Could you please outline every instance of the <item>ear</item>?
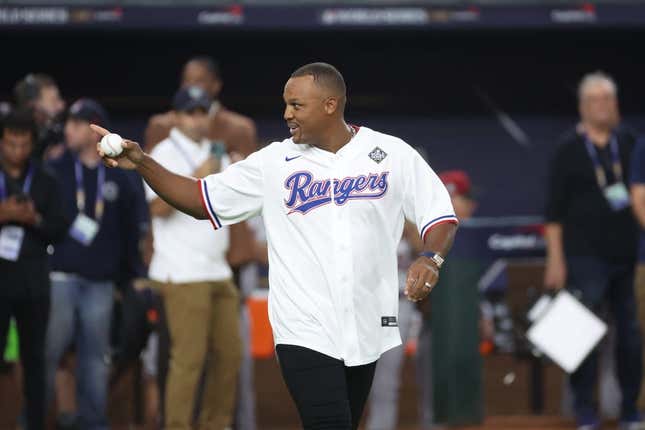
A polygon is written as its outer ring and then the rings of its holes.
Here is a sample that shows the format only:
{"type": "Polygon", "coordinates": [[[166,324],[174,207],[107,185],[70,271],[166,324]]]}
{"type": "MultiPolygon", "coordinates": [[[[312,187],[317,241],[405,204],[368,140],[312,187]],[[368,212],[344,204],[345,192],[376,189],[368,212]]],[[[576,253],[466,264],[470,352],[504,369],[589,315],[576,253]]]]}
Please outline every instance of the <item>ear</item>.
{"type": "Polygon", "coordinates": [[[213,80],[210,86],[211,86],[211,91],[213,95],[217,98],[218,98],[222,88],[222,81],[219,79],[213,79],[213,80]]]}
{"type": "Polygon", "coordinates": [[[585,115],[586,114],[585,109],[585,104],[581,99],[578,103],[578,112],[581,117],[585,115]]]}
{"type": "Polygon", "coordinates": [[[324,102],[324,108],[327,114],[330,115],[334,114],[338,109],[339,107],[339,101],[337,97],[332,96],[327,98],[324,102]]]}

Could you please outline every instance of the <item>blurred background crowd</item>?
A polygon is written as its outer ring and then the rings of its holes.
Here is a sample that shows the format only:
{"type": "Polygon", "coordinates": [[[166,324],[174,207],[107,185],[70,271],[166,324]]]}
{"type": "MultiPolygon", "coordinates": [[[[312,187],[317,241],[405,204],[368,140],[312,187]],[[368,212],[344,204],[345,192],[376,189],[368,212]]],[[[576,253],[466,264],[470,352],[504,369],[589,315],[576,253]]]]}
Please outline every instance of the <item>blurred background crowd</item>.
{"type": "MultiPolygon", "coordinates": [[[[645,1],[626,1],[351,1],[144,2],[62,2],[45,6],[0,0],[0,126],[0,429],[196,428],[254,430],[296,428],[298,421],[275,362],[266,308],[268,260],[261,217],[214,232],[208,221],[197,221],[174,210],[143,184],[136,172],[103,168],[95,150],[98,137],[88,126],[92,122],[137,142],[160,163],[178,173],[201,177],[218,172],[269,143],[287,137],[281,90],[291,72],[305,63],[325,60],[342,71],[348,86],[347,122],[399,136],[418,150],[446,184],[462,226],[437,288],[420,307],[400,297],[399,326],[404,345],[385,354],[380,361],[362,426],[371,430],[472,426],[476,428],[599,428],[600,421],[632,430],[640,429],[645,396],[640,395],[643,363],[640,329],[645,325],[645,143],[642,139],[645,122],[645,62],[639,52],[645,39],[645,1]],[[575,372],[568,375],[527,341],[528,311],[540,296],[566,288],[610,325],[609,334],[575,372]]],[[[420,246],[415,227],[407,224],[398,251],[401,283],[420,246]]]]}

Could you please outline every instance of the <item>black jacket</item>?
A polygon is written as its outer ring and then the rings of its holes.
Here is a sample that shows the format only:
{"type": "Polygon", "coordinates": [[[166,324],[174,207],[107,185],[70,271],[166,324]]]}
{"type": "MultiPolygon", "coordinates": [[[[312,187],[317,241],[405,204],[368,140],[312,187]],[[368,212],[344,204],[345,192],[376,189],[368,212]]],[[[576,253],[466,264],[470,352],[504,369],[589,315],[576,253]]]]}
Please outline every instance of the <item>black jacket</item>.
{"type": "MultiPolygon", "coordinates": [[[[562,223],[565,253],[569,256],[593,256],[614,262],[634,263],[636,258],[638,228],[630,207],[617,212],[611,209],[598,185],[594,170],[594,166],[585,146],[585,137],[572,130],[564,136],[551,163],[546,210],[546,221],[562,223]]],[[[626,128],[619,128],[615,133],[619,149],[619,154],[625,186],[628,187],[630,160],[635,140],[633,132],[626,128]]],[[[603,150],[597,149],[599,158],[610,184],[615,180],[608,146],[603,150]]]]}
{"type": "MultiPolygon", "coordinates": [[[[34,161],[34,172],[29,195],[42,219],[42,223],[38,227],[25,226],[25,235],[18,260],[14,262],[6,260],[0,258],[0,299],[9,297],[14,298],[40,298],[49,296],[49,257],[47,253],[47,246],[64,238],[68,230],[70,223],[64,214],[60,199],[59,185],[54,175],[43,167],[38,162],[34,161]]],[[[26,174],[26,168],[21,177],[17,180],[5,174],[7,195],[21,194],[26,174]]],[[[1,228],[8,224],[0,224],[1,228]]]]}

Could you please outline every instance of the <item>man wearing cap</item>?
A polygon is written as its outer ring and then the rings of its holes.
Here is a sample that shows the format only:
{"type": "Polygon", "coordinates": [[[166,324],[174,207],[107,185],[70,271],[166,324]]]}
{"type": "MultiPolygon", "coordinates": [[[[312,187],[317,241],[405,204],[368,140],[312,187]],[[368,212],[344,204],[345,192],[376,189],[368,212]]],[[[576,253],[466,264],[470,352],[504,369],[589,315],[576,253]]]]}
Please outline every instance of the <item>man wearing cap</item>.
{"type": "MultiPolygon", "coordinates": [[[[403,293],[407,271],[414,260],[414,256],[422,252],[423,244],[417,235],[413,224],[407,221],[405,225],[402,238],[397,250],[400,294],[399,307],[399,328],[403,344],[384,353],[378,361],[369,399],[369,411],[365,426],[369,430],[393,430],[397,428],[398,416],[399,391],[401,380],[401,374],[405,353],[405,343],[416,336],[413,329],[416,320],[421,317],[413,303],[405,299],[403,293]]],[[[419,339],[417,378],[420,390],[419,403],[421,428],[425,430],[433,427],[431,363],[430,350],[430,331],[428,314],[429,302],[425,301],[419,307],[425,318],[425,323],[419,339]]],[[[444,171],[439,176],[449,192],[456,216],[461,220],[470,218],[476,205],[470,196],[471,186],[470,179],[464,171],[458,170],[444,171]]]]}
{"type": "MultiPolygon", "coordinates": [[[[223,142],[228,152],[236,152],[245,157],[257,149],[257,139],[255,125],[251,119],[225,108],[219,100],[219,95],[223,85],[219,66],[215,60],[206,56],[197,56],[186,62],[182,71],[181,82],[181,87],[198,86],[205,90],[212,101],[208,109],[208,129],[207,136],[210,140],[223,142]]],[[[151,118],[145,132],[144,143],[146,150],[151,151],[154,146],[167,137],[171,129],[177,125],[178,115],[175,110],[161,114],[155,115],[151,118]]]]}
{"type": "MultiPolygon", "coordinates": [[[[255,123],[249,118],[226,108],[219,99],[223,84],[220,67],[216,60],[208,56],[197,56],[188,60],[182,69],[180,87],[196,86],[201,87],[208,95],[211,101],[208,111],[207,138],[211,141],[223,144],[228,154],[232,156],[244,158],[258,149],[255,123]]],[[[233,268],[237,268],[253,260],[254,255],[250,252],[253,235],[246,223],[239,223],[229,227],[230,245],[227,257],[229,263],[233,268]]],[[[144,135],[144,146],[149,153],[161,141],[167,138],[172,128],[176,126],[179,120],[179,113],[174,110],[155,115],[150,119],[144,135]]]]}
{"type": "Polygon", "coordinates": [[[88,124],[98,122],[108,124],[106,111],[93,99],[80,99],[71,106],[65,128],[66,150],[64,154],[50,163],[61,184],[60,198],[67,217],[73,221],[66,238],[53,250],[51,279],[52,283],[51,307],[47,339],[47,393],[51,399],[55,372],[65,351],[71,343],[75,343],[78,367],[76,374],[78,411],[59,410],[59,416],[71,418],[63,421],[72,421],[76,417],[79,427],[85,429],[103,429],[109,427],[106,414],[109,362],[109,337],[115,285],[135,277],[139,235],[136,186],[131,176],[119,171],[106,169],[96,154],[95,145],[98,137],[88,124]]]}
{"type": "Polygon", "coordinates": [[[457,216],[460,219],[468,219],[472,217],[477,205],[472,196],[472,189],[470,177],[464,170],[449,170],[440,173],[439,176],[451,196],[451,200],[457,216]]]}
{"type": "MultiPolygon", "coordinates": [[[[422,326],[417,345],[417,381],[419,381],[421,403],[420,412],[420,429],[427,430],[434,428],[434,423],[432,361],[432,349],[430,307],[428,302],[424,302],[419,307],[423,315],[422,326]]],[[[476,202],[473,198],[471,181],[469,176],[464,170],[449,170],[439,173],[439,177],[448,190],[455,213],[460,222],[466,221],[472,217],[477,206],[476,202]]],[[[493,321],[490,312],[486,313],[486,309],[482,304],[482,312],[480,323],[482,337],[486,339],[492,338],[493,332],[493,321]]]]}
{"type": "MultiPolygon", "coordinates": [[[[200,417],[200,428],[223,429],[231,424],[239,366],[241,358],[241,344],[239,330],[239,298],[237,289],[231,280],[232,272],[226,260],[229,243],[229,230],[225,228],[214,231],[207,220],[198,221],[168,205],[146,184],[146,197],[149,203],[154,241],[154,250],[148,276],[156,282],[163,298],[171,340],[170,362],[165,395],[165,426],[169,429],[190,429],[198,384],[206,361],[206,382],[200,417]]],[[[179,90],[172,101],[178,122],[167,138],[154,147],[151,156],[162,165],[175,173],[203,177],[216,172],[229,162],[224,148],[207,140],[209,121],[208,111],[213,101],[201,87],[189,86],[179,90]]]]}

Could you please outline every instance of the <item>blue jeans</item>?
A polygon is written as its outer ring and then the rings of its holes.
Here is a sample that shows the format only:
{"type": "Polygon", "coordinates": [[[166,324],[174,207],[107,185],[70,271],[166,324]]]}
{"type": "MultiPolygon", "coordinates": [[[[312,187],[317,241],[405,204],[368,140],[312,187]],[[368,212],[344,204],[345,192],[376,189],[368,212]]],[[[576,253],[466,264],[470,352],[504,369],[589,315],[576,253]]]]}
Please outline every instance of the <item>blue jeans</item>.
{"type": "Polygon", "coordinates": [[[53,273],[52,279],[50,316],[46,344],[47,374],[47,388],[48,400],[53,397],[55,373],[64,354],[73,341],[76,347],[77,361],[76,375],[78,415],[80,427],[89,430],[108,429],[107,410],[107,402],[109,359],[109,338],[113,304],[113,294],[114,286],[112,282],[86,280],[77,275],[53,273]]]}
{"type": "MultiPolygon", "coordinates": [[[[596,313],[606,304],[614,320],[616,328],[616,370],[622,394],[621,416],[625,418],[634,416],[637,412],[636,402],[640,391],[642,368],[641,338],[637,316],[634,288],[634,264],[613,263],[594,257],[567,257],[569,277],[569,289],[590,309],[596,313]]],[[[570,377],[574,398],[574,409],[578,418],[594,416],[593,400],[597,373],[597,352],[593,351],[570,377]]]]}

